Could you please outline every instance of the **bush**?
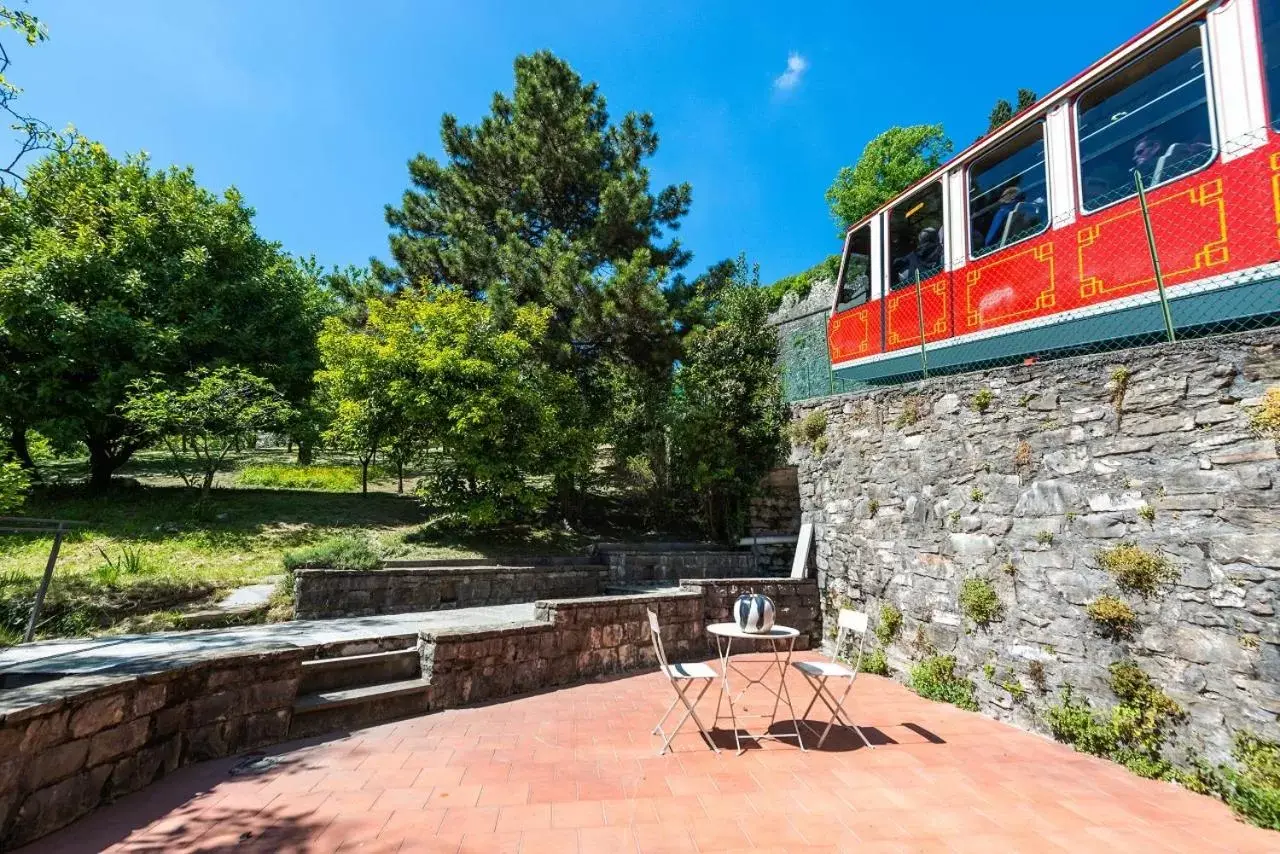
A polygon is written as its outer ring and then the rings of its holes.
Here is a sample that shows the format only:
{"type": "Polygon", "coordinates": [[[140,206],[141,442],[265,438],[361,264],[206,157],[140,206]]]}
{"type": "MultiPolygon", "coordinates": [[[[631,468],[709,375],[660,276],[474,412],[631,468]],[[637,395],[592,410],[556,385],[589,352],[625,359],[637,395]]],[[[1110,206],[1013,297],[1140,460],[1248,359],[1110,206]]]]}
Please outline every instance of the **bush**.
{"type": "Polygon", "coordinates": [[[786,430],[788,437],[794,445],[803,445],[815,443],[822,437],[828,427],[828,419],[825,411],[820,409],[809,413],[801,419],[794,420],[788,424],[786,430]]]}
{"type": "Polygon", "coordinates": [[[1148,597],[1155,593],[1160,584],[1177,580],[1179,572],[1164,555],[1146,551],[1134,543],[1122,543],[1114,547],[1102,550],[1097,555],[1098,564],[1113,576],[1122,589],[1148,597]]]}
{"type": "Polygon", "coordinates": [[[1280,830],[1280,745],[1242,732],[1237,734],[1232,756],[1240,766],[1239,770],[1228,767],[1220,769],[1221,781],[1217,787],[1218,792],[1234,811],[1251,822],[1265,828],[1280,830]]]}
{"type": "Polygon", "coordinates": [[[1110,687],[1120,700],[1107,717],[1096,714],[1087,702],[1075,700],[1069,687],[1063,690],[1061,703],[1047,709],[1047,718],[1054,737],[1085,752],[1111,759],[1143,777],[1169,779],[1175,774],[1172,764],[1163,756],[1164,742],[1175,724],[1184,716],[1183,710],[1150,681],[1149,677],[1132,661],[1122,661],[1110,665],[1110,687]]]}
{"type": "Polygon", "coordinates": [[[1102,595],[1088,605],[1087,613],[1100,627],[1107,634],[1114,637],[1126,637],[1130,635],[1137,617],[1132,609],[1124,601],[1109,595],[1102,595]]]}
{"type": "Polygon", "coordinates": [[[960,708],[976,712],[978,708],[974,693],[975,689],[971,682],[956,675],[954,671],[956,663],[954,656],[930,656],[917,664],[911,669],[909,686],[920,696],[937,701],[950,703],[960,708]]]}
{"type": "Polygon", "coordinates": [[[864,654],[860,670],[865,673],[882,676],[889,676],[889,670],[885,654],[882,649],[876,648],[864,654]]]}
{"type": "Polygon", "coordinates": [[[989,581],[983,578],[975,577],[964,580],[958,598],[961,611],[975,623],[980,626],[985,626],[999,617],[1002,612],[1002,604],[994,588],[989,581]]]}
{"type": "MultiPolygon", "coordinates": [[[[361,489],[361,474],[359,468],[352,466],[267,464],[246,466],[238,474],[236,480],[238,485],[284,489],[314,490],[332,492],[355,492],[361,489]]],[[[375,468],[370,468],[370,479],[375,479],[375,468]]]]}
{"type": "Polygon", "coordinates": [[[902,614],[900,610],[891,604],[886,604],[881,607],[879,620],[874,631],[877,638],[883,646],[889,645],[897,637],[902,621],[902,614]]]}
{"type": "Polygon", "coordinates": [[[325,539],[311,546],[286,552],[283,557],[284,566],[287,572],[302,568],[326,568],[344,570],[371,570],[379,568],[381,564],[381,557],[365,537],[354,535],[340,535],[325,539]]]}

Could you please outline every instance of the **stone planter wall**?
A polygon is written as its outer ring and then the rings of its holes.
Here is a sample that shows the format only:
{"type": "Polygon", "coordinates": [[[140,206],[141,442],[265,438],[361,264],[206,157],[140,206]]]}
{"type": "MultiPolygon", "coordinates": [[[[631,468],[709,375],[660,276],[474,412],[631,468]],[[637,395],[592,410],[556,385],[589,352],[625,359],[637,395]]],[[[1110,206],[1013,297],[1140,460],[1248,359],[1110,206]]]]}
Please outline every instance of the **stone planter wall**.
{"type": "Polygon", "coordinates": [[[799,650],[817,648],[822,641],[821,604],[817,579],[794,580],[767,577],[726,580],[722,579],[688,579],[681,582],[683,589],[701,591],[703,598],[703,619],[706,624],[734,621],[733,607],[738,597],[746,592],[766,595],[774,601],[776,612],[775,620],[778,624],[801,629],[795,648],[799,650]]]}
{"type": "Polygon", "coordinates": [[[519,567],[503,566],[397,567],[368,571],[351,571],[324,569],[302,569],[295,572],[296,615],[300,619],[325,619],[339,617],[402,613],[528,602],[543,598],[592,596],[600,591],[605,573],[604,565],[576,563],[519,567]]]}
{"type": "Polygon", "coordinates": [[[1275,443],[1250,429],[1250,407],[1270,387],[1280,384],[1280,332],[1273,330],[926,381],[916,386],[807,402],[794,408],[797,417],[818,408],[828,413],[826,454],[796,448],[805,521],[815,522],[819,576],[828,609],[850,601],[875,616],[889,603],[905,614],[902,630],[888,649],[889,665],[901,675],[926,645],[951,655],[975,685],[983,712],[1044,732],[1044,709],[1066,685],[1101,707],[1116,703],[1108,685],[1108,664],[1129,657],[1189,713],[1178,740],[1214,761],[1225,759],[1235,732],[1245,730],[1280,741],[1280,464],[1275,443]],[[1128,541],[1173,563],[1179,577],[1148,599],[1122,590],[1098,562],[1101,550],[1128,541]],[[1003,615],[991,625],[979,628],[959,611],[958,590],[971,577],[987,578],[999,595],[1003,615]],[[1103,593],[1123,598],[1138,616],[1132,638],[1105,638],[1085,609],[1103,593]],[[1019,699],[999,684],[1019,683],[1027,696],[1019,699]]]}
{"type": "Polygon", "coordinates": [[[749,550],[719,551],[689,549],[668,551],[611,551],[606,554],[610,581],[617,583],[643,583],[666,582],[674,584],[685,578],[727,578],[759,575],[755,558],[749,550]]]}
{"type": "Polygon", "coordinates": [[[187,664],[144,675],[79,677],[0,692],[0,851],[19,846],[66,825],[104,803],[141,788],[181,765],[226,756],[286,739],[304,653],[300,648],[221,657],[216,660],[187,664]]]}

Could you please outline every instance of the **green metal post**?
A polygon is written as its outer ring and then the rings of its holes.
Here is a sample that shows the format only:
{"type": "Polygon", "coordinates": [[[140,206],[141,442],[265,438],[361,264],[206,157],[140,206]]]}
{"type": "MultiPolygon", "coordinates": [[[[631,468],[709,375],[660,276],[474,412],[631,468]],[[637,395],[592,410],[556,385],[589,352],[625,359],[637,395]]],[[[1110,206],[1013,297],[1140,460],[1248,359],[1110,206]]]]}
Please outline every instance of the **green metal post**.
{"type": "Polygon", "coordinates": [[[1139,197],[1146,234],[1165,325],[1168,342],[1176,342],[1176,336],[1157,251],[1152,224],[1141,174],[1136,168],[1134,172],[1136,189],[1139,197]]]}
{"type": "Polygon", "coordinates": [[[915,285],[920,337],[920,343],[922,370],[922,378],[928,378],[927,355],[926,351],[925,328],[921,282],[918,267],[915,272],[915,285]]]}

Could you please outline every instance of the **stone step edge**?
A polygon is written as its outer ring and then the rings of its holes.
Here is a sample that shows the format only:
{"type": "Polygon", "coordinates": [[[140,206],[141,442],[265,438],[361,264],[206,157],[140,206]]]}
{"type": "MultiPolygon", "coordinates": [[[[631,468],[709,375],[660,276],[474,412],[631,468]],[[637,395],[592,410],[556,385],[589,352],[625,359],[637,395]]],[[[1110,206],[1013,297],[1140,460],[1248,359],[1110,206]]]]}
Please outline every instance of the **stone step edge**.
{"type": "Polygon", "coordinates": [[[405,647],[407,648],[346,656],[311,659],[302,661],[301,666],[304,678],[310,672],[323,672],[331,670],[340,670],[355,666],[403,658],[412,658],[417,659],[419,654],[416,647],[405,647]]]}
{"type": "Polygon", "coordinates": [[[319,692],[298,697],[295,701],[293,711],[295,716],[309,714],[347,706],[373,702],[429,690],[429,679],[419,678],[334,691],[319,692]]]}

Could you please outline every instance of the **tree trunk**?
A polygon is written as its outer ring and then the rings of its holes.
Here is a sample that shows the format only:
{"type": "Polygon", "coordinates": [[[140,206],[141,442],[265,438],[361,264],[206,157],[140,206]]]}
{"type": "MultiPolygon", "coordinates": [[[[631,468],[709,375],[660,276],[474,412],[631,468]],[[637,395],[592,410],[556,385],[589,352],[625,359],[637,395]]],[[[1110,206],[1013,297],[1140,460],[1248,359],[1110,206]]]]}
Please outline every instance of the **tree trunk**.
{"type": "Polygon", "coordinates": [[[367,457],[361,459],[362,477],[362,494],[367,494],[368,490],[367,488],[368,482],[368,470],[370,461],[367,457]]]}
{"type": "Polygon", "coordinates": [[[128,461],[133,452],[133,448],[127,445],[117,447],[109,440],[99,437],[89,437],[86,441],[89,451],[89,465],[90,471],[89,486],[92,491],[101,491],[109,488],[113,473],[128,461]]]}
{"type": "Polygon", "coordinates": [[[214,481],[215,471],[211,469],[205,472],[201,489],[201,500],[207,499],[214,481]]]}
{"type": "Polygon", "coordinates": [[[404,468],[403,461],[397,461],[397,470],[398,482],[397,491],[399,494],[403,494],[404,488],[404,468]]]}
{"type": "Polygon", "coordinates": [[[313,449],[310,443],[299,440],[297,444],[297,465],[311,465],[313,458],[313,449]]]}
{"type": "Polygon", "coordinates": [[[30,454],[26,436],[26,426],[14,421],[11,425],[10,446],[13,456],[24,468],[32,472],[36,472],[36,467],[30,454]]]}

